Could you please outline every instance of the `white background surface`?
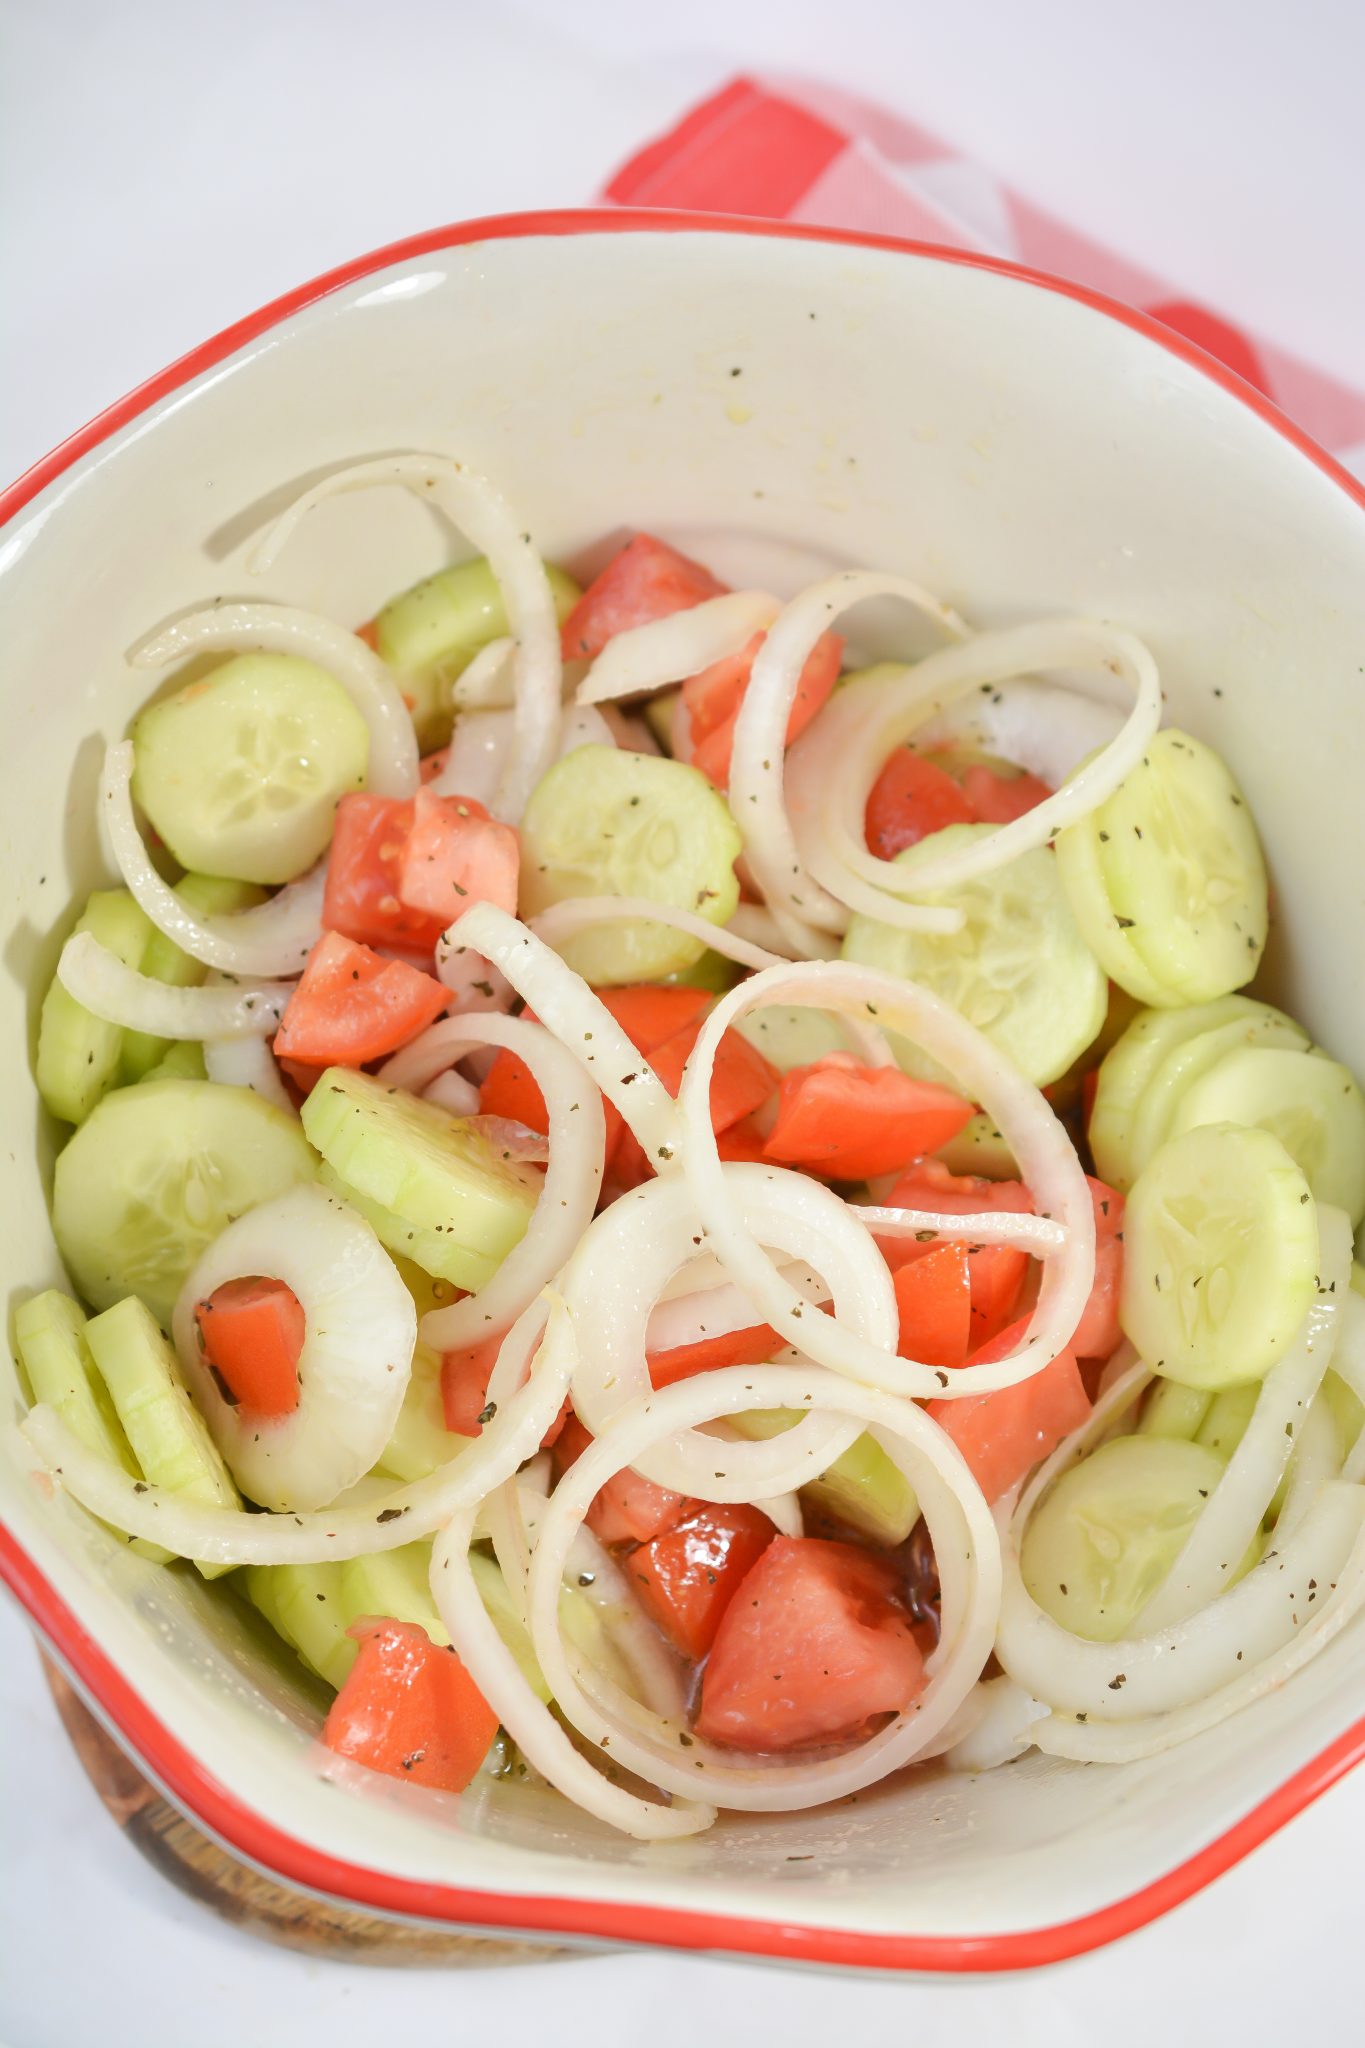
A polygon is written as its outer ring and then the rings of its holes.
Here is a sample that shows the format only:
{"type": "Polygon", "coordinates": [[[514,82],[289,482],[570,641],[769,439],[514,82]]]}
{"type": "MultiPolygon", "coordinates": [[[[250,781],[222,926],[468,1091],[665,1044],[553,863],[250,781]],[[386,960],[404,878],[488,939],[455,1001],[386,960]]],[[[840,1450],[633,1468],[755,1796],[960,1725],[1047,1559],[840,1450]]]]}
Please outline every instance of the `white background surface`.
{"type": "MultiPolygon", "coordinates": [[[[12,0],[0,17],[0,482],[123,391],[232,319],[305,278],[380,242],[464,215],[585,201],[622,158],[742,65],[818,73],[897,105],[992,164],[1034,199],[1346,378],[1365,376],[1365,277],[1359,201],[1365,190],[1365,10],[1354,0],[1150,0],[1118,9],[1083,0],[691,0],[683,8],[622,1],[468,0],[238,0],[231,7],[188,0],[12,0]]],[[[742,2041],[995,2044],[1131,2044],[1359,2038],[1359,1915],[1365,1866],[1365,1773],[1347,1782],[1215,1887],[1117,1949],[1032,1977],[942,1984],[863,1983],[661,1956],[618,1956],[518,1971],[394,1974],[306,1961],[247,1941],[162,1884],[104,1819],[56,1724],[18,1614],[0,1606],[0,2041],[4,2048],[274,2048],[303,2038],[337,2048],[401,2039],[667,2048],[742,2041]]]]}

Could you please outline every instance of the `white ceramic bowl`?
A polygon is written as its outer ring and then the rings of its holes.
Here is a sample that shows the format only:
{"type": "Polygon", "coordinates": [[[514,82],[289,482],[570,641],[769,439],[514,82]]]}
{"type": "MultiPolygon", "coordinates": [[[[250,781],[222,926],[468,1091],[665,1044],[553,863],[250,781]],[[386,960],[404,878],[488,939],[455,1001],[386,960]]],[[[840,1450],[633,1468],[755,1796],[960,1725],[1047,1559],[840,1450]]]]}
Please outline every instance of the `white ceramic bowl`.
{"type": "MultiPolygon", "coordinates": [[[[67,904],[104,874],[92,793],[102,739],[120,732],[146,686],[120,659],[142,629],[188,602],[246,590],[244,537],[307,478],[355,457],[409,447],[455,451],[497,478],[549,554],[563,557],[624,524],[658,528],[701,551],[769,535],[816,559],[894,567],[930,585],[981,624],[1079,610],[1130,624],[1159,656],[1173,717],[1223,749],[1244,781],[1267,841],[1280,913],[1272,983],[1337,1054],[1365,1070],[1365,970],[1359,768],[1365,725],[1365,496],[1249,389],[1155,324],[1066,286],[941,251],[752,223],[624,214],[544,216],[460,226],[361,260],[224,333],[95,422],[0,501],[0,613],[6,741],[0,777],[10,929],[0,1009],[11,1080],[0,1101],[5,1178],[4,1276],[12,1297],[60,1278],[43,1202],[53,1149],[26,1072],[34,1012],[67,904]]],[[[825,1814],[725,1821],[703,1839],[644,1849],[554,1806],[486,1809],[335,1790],[311,1768],[312,1715],[196,1580],[136,1560],[0,1457],[0,1568],[101,1714],[177,1802],[246,1857],[299,1884],[385,1910],[474,1925],[881,1967],[966,1970],[1040,1963],[1110,1939],[1189,1894],[1288,1817],[1361,1755],[1365,1632],[1349,1630],[1279,1694],[1164,1760],[1109,1770],[1030,1760],[985,1777],[904,1781],[825,1814]]],[[[268,590],[351,621],[446,557],[449,541],[411,499],[351,496],[316,514],[268,590]]]]}

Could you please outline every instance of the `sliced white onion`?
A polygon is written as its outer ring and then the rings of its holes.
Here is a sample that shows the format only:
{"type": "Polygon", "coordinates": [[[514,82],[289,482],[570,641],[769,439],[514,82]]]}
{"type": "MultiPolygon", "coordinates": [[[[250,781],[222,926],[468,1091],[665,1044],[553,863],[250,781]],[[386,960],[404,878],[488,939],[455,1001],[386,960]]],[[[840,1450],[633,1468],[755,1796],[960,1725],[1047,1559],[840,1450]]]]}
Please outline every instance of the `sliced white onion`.
{"type": "Polygon", "coordinates": [[[545,1179],[526,1232],[481,1290],[422,1317],[422,1341],[440,1350],[470,1348],[508,1328],[566,1263],[593,1216],[601,1187],[605,1147],[605,1123],[601,1099],[576,1058],[541,1025],[528,1019],[489,1015],[439,1021],[391,1058],[379,1073],[385,1084],[419,1092],[475,1046],[497,1046],[522,1058],[544,1096],[549,1118],[549,1155],[545,1179]]]}
{"type": "Polygon", "coordinates": [[[515,919],[489,903],[473,904],[446,933],[452,944],[469,944],[492,961],[555,1037],[570,1050],[617,1109],[649,1157],[662,1170],[676,1157],[680,1129],[677,1107],[650,1066],[587,984],[542,940],[515,919]]]}
{"type": "Polygon", "coordinates": [[[321,933],[321,912],[326,880],[325,861],[257,907],[228,915],[203,918],[191,910],[155,870],[138,829],[130,790],[135,755],[132,741],[114,742],[106,749],[101,788],[101,812],[112,852],[125,884],[155,927],[192,957],[222,971],[244,976],[284,976],[298,973],[321,933]]]}
{"type": "Polygon", "coordinates": [[[1274,1526],[1277,1538],[1291,1533],[1317,1497],[1323,1484],[1342,1477],[1343,1463],[1335,1422],[1325,1399],[1320,1392],[1309,1408],[1299,1429],[1286,1477],[1285,1498],[1274,1526]]]}
{"type": "Polygon", "coordinates": [[[685,681],[715,663],[737,655],[755,634],[766,631],[781,609],[778,599],[760,590],[733,591],[616,634],[594,660],[578,692],[577,701],[584,706],[644,694],[685,681]]]}
{"type": "Polygon", "coordinates": [[[196,1040],[258,1037],[274,1033],[293,990],[294,983],[261,983],[212,987],[177,986],[140,974],[86,931],[67,939],[57,965],[57,978],[76,1001],[96,1016],[125,1028],[167,1038],[196,1040]]]}
{"type": "Polygon", "coordinates": [[[565,711],[561,728],[558,750],[558,759],[586,744],[618,747],[620,736],[606,717],[591,703],[579,702],[565,711]]]}
{"type": "Polygon", "coordinates": [[[452,702],[457,713],[473,710],[510,708],[515,703],[516,652],[513,640],[507,635],[489,642],[476,653],[454,681],[451,688],[452,702]]]}
{"type": "Polygon", "coordinates": [[[980,1682],[970,1702],[976,1709],[970,1724],[944,1752],[944,1762],[952,1771],[974,1773],[994,1769],[1024,1753],[1033,1743],[1035,1726],[1049,1715],[1049,1707],[1018,1687],[1010,1677],[1002,1676],[980,1682]]]}
{"type": "Polygon", "coordinates": [[[248,1088],[274,1106],[293,1114],[294,1107],[269,1044],[264,1037],[206,1039],[202,1044],[207,1079],[220,1084],[248,1088]]]}
{"type": "Polygon", "coordinates": [[[533,1554],[530,1576],[531,1630],[536,1653],[560,1712],[610,1759],[682,1798],[701,1790],[721,1806],[746,1811],[796,1810],[849,1795],[911,1762],[953,1717],[977,1679],[989,1650],[998,1598],[999,1560],[990,1517],[975,1482],[947,1437],[915,1406],[806,1368],[770,1368],[771,1386],[758,1387],[742,1367],[702,1376],[632,1404],[566,1473],[548,1504],[533,1554]],[[823,1408],[874,1431],[878,1441],[914,1486],[929,1519],[942,1576],[944,1638],[928,1661],[929,1684],[919,1698],[867,1742],[817,1759],[736,1761],[733,1752],[695,1737],[684,1751],[674,1723],[615,1712],[580,1683],[560,1634],[557,1593],[572,1536],[601,1484],[628,1463],[637,1466],[657,1442],[726,1415],[775,1401],[781,1406],[823,1408]]]}
{"type": "MultiPolygon", "coordinates": [[[[1064,1348],[1074,1332],[1094,1281],[1094,1220],[1088,1187],[1072,1143],[1045,1100],[992,1044],[957,1012],[920,987],[847,962],[814,962],[764,970],[722,997],[705,1020],[683,1076],[677,1103],[683,1127],[682,1166],[698,1214],[706,1219],[708,1244],[772,1327],[822,1365],[872,1386],[915,1397],[959,1398],[1016,1384],[1040,1370],[1064,1348]],[[903,1032],[951,1072],[968,1098],[981,1104],[1009,1146],[1041,1218],[1062,1228],[1066,1242],[1044,1258],[1038,1298],[1019,1348],[999,1361],[963,1367],[951,1373],[895,1355],[895,1339],[884,1349],[868,1343],[839,1317],[803,1317],[804,1305],[763,1249],[733,1196],[734,1184],[720,1161],[710,1121],[709,1096],[715,1055],[723,1033],[752,1008],[784,1003],[806,1004],[876,1021],[878,1028],[903,1032]]],[[[986,1217],[940,1217],[942,1235],[977,1240],[986,1217]]],[[[810,1204],[817,1184],[801,1174],[782,1176],[791,1205],[810,1204]]]]}
{"type": "Polygon", "coordinates": [[[304,657],[325,669],[346,691],[366,724],[370,738],[366,788],[382,796],[407,797],[418,787],[418,748],[411,717],[392,674],[375,653],[353,633],[316,614],[279,604],[231,604],[215,605],[171,622],[139,642],[129,654],[134,667],[156,668],[205,650],[262,651],[304,657]]]}
{"type": "Polygon", "coordinates": [[[376,460],[344,468],[303,494],[278,521],[255,550],[251,566],[258,571],[268,569],[308,511],[327,498],[359,489],[398,484],[437,508],[487,560],[501,593],[515,650],[515,740],[492,809],[502,820],[517,823],[530,793],[553,759],[560,721],[562,676],[559,629],[553,596],[541,559],[521,522],[491,483],[465,464],[440,455],[412,454],[376,460]]]}
{"type": "Polygon", "coordinates": [[[420,1091],[424,1099],[435,1103],[452,1114],[461,1117],[469,1117],[478,1114],[480,1099],[480,1090],[456,1070],[451,1068],[438,1074],[420,1091]]]}
{"type": "Polygon", "coordinates": [[[1292,1345],[1262,1383],[1248,1426],[1165,1578],[1133,1620],[1131,1633],[1143,1636],[1184,1620],[1223,1593],[1262,1522],[1284,1474],[1301,1427],[1332,1357],[1340,1308],[1347,1291],[1352,1253],[1350,1221],[1341,1211],[1322,1204],[1318,1209],[1320,1244],[1318,1293],[1292,1345]]]}
{"type": "MultiPolygon", "coordinates": [[[[671,1350],[754,1326],[754,1306],[742,1289],[723,1277],[715,1283],[710,1270],[716,1265],[709,1257],[696,1263],[705,1270],[697,1278],[690,1266],[683,1267],[661,1291],[648,1317],[645,1344],[648,1354],[671,1350]],[[686,1284],[696,1277],[696,1285],[686,1284]]],[[[808,1265],[797,1260],[781,1269],[808,1301],[817,1306],[830,1298],[830,1289],[808,1265]]]]}
{"type": "Polygon", "coordinates": [[[781,919],[763,904],[741,901],[730,919],[728,928],[731,933],[763,948],[776,957],[798,960],[836,958],[839,952],[839,940],[829,934],[793,924],[790,920],[781,919]]]}
{"type": "Polygon", "coordinates": [[[321,1187],[303,1186],[243,1214],[228,1225],[197,1260],[178,1297],[171,1326],[181,1367],[193,1397],[234,1477],[247,1497],[276,1512],[311,1511],[324,1506],[371,1469],[391,1438],[409,1379],[416,1336],[416,1311],[411,1295],[370,1225],[321,1187]],[[292,1413],[272,1419],[230,1403],[204,1358],[194,1309],[228,1281],[252,1277],[279,1278],[291,1288],[305,1313],[305,1336],[298,1362],[299,1399],[292,1413]]]}
{"type": "MultiPolygon", "coordinates": [[[[1361,1402],[1365,1405],[1365,1300],[1352,1288],[1348,1289],[1343,1307],[1337,1345],[1334,1355],[1334,1370],[1361,1402]]],[[[1343,1476],[1354,1482],[1365,1481],[1365,1429],[1362,1429],[1350,1449],[1343,1470],[1343,1476]]]]}
{"type": "Polygon", "coordinates": [[[1037,776],[1054,789],[1060,787],[1087,757],[1113,742],[1124,724],[1124,714],[1116,705],[1036,677],[1018,677],[958,699],[951,707],[917,731],[916,747],[925,751],[967,743],[1037,776]]]}
{"type": "Polygon", "coordinates": [[[899,680],[870,679],[849,686],[832,699],[792,749],[789,767],[791,817],[800,858],[838,904],[908,928],[926,928],[923,898],[957,886],[1045,843],[1106,800],[1131,771],[1161,720],[1159,671],[1148,649],[1135,636],[1092,620],[1034,623],[985,635],[928,657],[899,680]],[[890,753],[946,707],[1030,669],[1049,666],[1100,669],[1117,675],[1133,692],[1133,708],[1118,732],[1096,757],[1085,762],[1050,797],[1023,816],[967,843],[908,865],[875,857],[867,848],[864,822],[868,796],[890,753]]]}
{"type": "Polygon", "coordinates": [[[557,949],[582,931],[604,923],[649,919],[694,937],[725,957],[754,970],[780,963],[782,956],[690,912],[640,897],[572,897],[558,902],[530,921],[529,928],[549,946],[557,949]]]}
{"type": "Polygon", "coordinates": [[[1040,1259],[1055,1255],[1066,1248],[1068,1234],[1062,1227],[1043,1215],[1003,1212],[972,1215],[970,1232],[964,1230],[962,1214],[849,1203],[854,1216],[874,1235],[922,1240],[942,1235],[955,1240],[968,1235],[974,1243],[1015,1246],[1040,1259]]]}
{"type": "MultiPolygon", "coordinates": [[[[784,784],[787,725],[805,663],[819,640],[844,610],[869,597],[900,598],[940,627],[948,638],[961,641],[968,631],[956,612],[904,577],[846,570],[810,586],[782,609],[757,653],[736,721],[729,785],[730,805],[744,838],[747,859],[769,908],[803,930],[841,932],[847,920],[845,908],[803,869],[787,810],[784,784]]],[[[826,775],[841,777],[844,768],[825,755],[826,775]]]]}
{"type": "MultiPolygon", "coordinates": [[[[652,1391],[645,1351],[650,1313],[670,1278],[693,1257],[707,1235],[685,1182],[676,1176],[647,1182],[606,1208],[588,1229],[558,1283],[571,1315],[579,1361],[573,1379],[574,1408],[595,1436],[608,1434],[621,1410],[652,1391]]],[[[864,1342],[894,1350],[898,1325],[894,1293],[884,1261],[833,1192],[807,1180],[813,1199],[799,1209],[783,1199],[786,1180],[757,1165],[727,1165],[727,1185],[764,1242],[822,1274],[843,1320],[864,1342]]],[[[826,1417],[806,1417],[791,1430],[769,1439],[720,1445],[711,1436],[698,1432],[652,1445],[639,1471],[655,1484],[701,1498],[743,1502],[791,1489],[842,1453],[859,1434],[855,1424],[826,1417]]],[[[801,1303],[808,1324],[827,1320],[808,1302],[801,1303]]],[[[749,1377],[764,1379],[770,1368],[754,1366],[749,1377]]]]}
{"type": "Polygon", "coordinates": [[[436,973],[441,982],[453,992],[455,1011],[461,1015],[471,1014],[506,1013],[516,1000],[516,992],[502,974],[485,958],[471,947],[451,940],[448,934],[442,934],[435,949],[436,973]]]}
{"type": "Polygon", "coordinates": [[[463,712],[456,719],[445,762],[428,786],[434,795],[467,797],[492,808],[513,751],[515,738],[515,714],[512,710],[491,709],[463,712]]]}
{"type": "Polygon", "coordinates": [[[574,1359],[566,1312],[559,1305],[536,1303],[508,1333],[489,1382],[498,1410],[477,1439],[427,1477],[396,1487],[383,1497],[306,1513],[261,1514],[197,1504],[180,1492],[135,1479],[121,1466],[84,1446],[48,1404],[35,1405],[21,1423],[21,1433],[44,1467],[73,1499],[126,1534],[162,1544],[177,1555],[215,1564],[311,1564],[388,1551],[435,1532],[460,1508],[473,1507],[535,1454],[566,1398],[574,1359]],[[542,1329],[545,1333],[524,1383],[518,1384],[542,1329]]]}

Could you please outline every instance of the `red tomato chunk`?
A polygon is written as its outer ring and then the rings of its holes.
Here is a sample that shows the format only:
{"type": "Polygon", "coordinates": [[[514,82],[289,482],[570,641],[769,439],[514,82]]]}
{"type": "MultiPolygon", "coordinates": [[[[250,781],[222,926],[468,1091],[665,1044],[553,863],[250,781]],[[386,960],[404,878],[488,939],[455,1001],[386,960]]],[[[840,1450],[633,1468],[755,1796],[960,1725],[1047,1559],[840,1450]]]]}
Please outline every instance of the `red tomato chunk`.
{"type": "MultiPolygon", "coordinates": [[[[1030,1379],[992,1393],[930,1401],[926,1409],[957,1445],[988,1501],[994,1502],[1014,1486],[1089,1416],[1090,1404],[1073,1352],[1067,1348],[1030,1379]]],[[[968,1363],[986,1363],[1006,1356],[1018,1347],[1028,1326],[1026,1317],[1005,1328],[993,1342],[972,1355],[968,1363]]]]}
{"type": "Polygon", "coordinates": [[[647,1354],[647,1363],[652,1383],[658,1390],[704,1372],[718,1370],[733,1365],[769,1361],[783,1345],[784,1340],[769,1325],[753,1325],[647,1354]]]}
{"type": "Polygon", "coordinates": [[[787,1750],[857,1736],[874,1718],[906,1709],[923,1686],[923,1662],[908,1613],[898,1598],[895,1573],[886,1562],[847,1543],[779,1536],[770,1543],[727,1606],[703,1678],[697,1730],[706,1739],[751,1751],[787,1750]]]}
{"type": "Polygon", "coordinates": [[[359,1653],[326,1718],[321,1738],[333,1751],[376,1771],[449,1792],[462,1791],[474,1777],[497,1731],[498,1719],[452,1649],[435,1646],[420,1626],[384,1619],[358,1621],[348,1632],[359,1642],[359,1653]]]}
{"type": "MultiPolygon", "coordinates": [[[[628,1467],[608,1479],[593,1499],[586,1517],[587,1524],[603,1543],[642,1543],[673,1527],[689,1506],[685,1496],[658,1486],[628,1467]]],[[[554,1452],[555,1474],[561,1477],[595,1439],[572,1412],[566,1419],[554,1452]]]]}
{"type": "Polygon", "coordinates": [[[865,812],[865,833],[870,852],[886,861],[934,833],[953,824],[974,822],[977,815],[959,784],[940,767],[903,745],[889,757],[870,793],[865,812]]]}
{"type": "Polygon", "coordinates": [[[652,535],[637,533],[588,587],[568,615],[562,629],[562,650],[565,660],[593,659],[617,634],[724,594],[727,587],[701,565],[652,535]]]}
{"type": "Polygon", "coordinates": [[[637,1585],[642,1606],[685,1656],[698,1661],[711,1649],[724,1614],[746,1576],[774,1538],[775,1530],[769,1518],[754,1506],[694,1502],[678,1524],[631,1553],[628,1568],[637,1585]]]}
{"type": "Polygon", "coordinates": [[[893,1281],[900,1320],[899,1353],[938,1368],[955,1368],[965,1364],[971,1339],[971,1289],[970,1262],[967,1247],[958,1241],[926,1247],[926,1256],[901,1265],[894,1273],[893,1281]]]}
{"type": "MultiPolygon", "coordinates": [[[[684,702],[691,719],[691,761],[721,790],[728,786],[736,722],[755,658],[766,636],[759,632],[736,654],[712,665],[683,684],[684,702]]],[[[799,737],[830,696],[841,667],[844,644],[838,635],[827,633],[820,638],[803,667],[787,723],[785,738],[787,746],[799,737]]]]}
{"type": "Polygon", "coordinates": [[[1120,1340],[1119,1307],[1123,1268],[1123,1246],[1122,1235],[1125,1201],[1122,1194],[1097,1179],[1087,1176],[1095,1216],[1096,1238],[1095,1276],[1093,1286],[1070,1347],[1079,1359],[1107,1358],[1120,1340]]]}
{"type": "Polygon", "coordinates": [[[404,905],[400,895],[400,865],[414,814],[414,801],[382,797],[362,792],[344,796],[338,804],[322,911],[323,927],[363,943],[430,952],[449,919],[404,905]]]}
{"type": "Polygon", "coordinates": [[[432,977],[403,962],[382,957],[368,947],[329,931],[314,947],[286,1007],[274,1044],[278,1056],[312,1065],[359,1066],[397,1050],[433,1022],[450,1005],[450,992],[432,977]]]}
{"type": "Polygon", "coordinates": [[[515,916],[519,866],[519,838],[514,828],[493,820],[483,806],[472,799],[435,795],[423,788],[414,799],[412,821],[400,856],[398,872],[398,896],[407,910],[451,923],[475,902],[486,901],[515,916]]]}
{"type": "MultiPolygon", "coordinates": [[[[500,1334],[468,1349],[448,1351],[442,1355],[441,1376],[441,1394],[445,1427],[455,1434],[471,1438],[480,1436],[486,1419],[492,1421],[488,1400],[488,1385],[503,1339],[500,1334]]],[[[549,1448],[557,1441],[568,1413],[567,1403],[550,1426],[542,1440],[541,1448],[549,1448]]]]}
{"type": "Polygon", "coordinates": [[[278,1279],[246,1277],[223,1283],[211,1296],[195,1305],[194,1316],[205,1360],[233,1403],[263,1417],[275,1418],[294,1412],[299,1400],[298,1362],[306,1335],[305,1312],[291,1288],[278,1279]]]}
{"type": "Polygon", "coordinates": [[[832,1180],[857,1181],[896,1171],[951,1140],[972,1117],[972,1105],[946,1089],[914,1079],[895,1067],[871,1068],[845,1054],[836,1053],[786,1073],[781,1079],[777,1119],[766,1145],[767,1158],[832,1180]]]}
{"type": "Polygon", "coordinates": [[[966,768],[962,778],[962,789],[976,819],[981,822],[1000,825],[1011,822],[1035,808],[1053,793],[1047,784],[1031,773],[1023,772],[1013,775],[1002,775],[981,763],[966,768]]]}
{"type": "MultiPolygon", "coordinates": [[[[937,1160],[923,1160],[897,1182],[889,1195],[889,1206],[967,1215],[989,1212],[1032,1213],[1033,1201],[1027,1189],[1019,1181],[994,1181],[978,1176],[954,1176],[937,1160]]],[[[976,1245],[968,1241],[971,1288],[972,1343],[977,1346],[993,1338],[1013,1314],[1029,1263],[1028,1254],[1016,1247],[976,1245]]],[[[878,1241],[893,1270],[926,1256],[934,1245],[885,1238],[878,1241]]]]}

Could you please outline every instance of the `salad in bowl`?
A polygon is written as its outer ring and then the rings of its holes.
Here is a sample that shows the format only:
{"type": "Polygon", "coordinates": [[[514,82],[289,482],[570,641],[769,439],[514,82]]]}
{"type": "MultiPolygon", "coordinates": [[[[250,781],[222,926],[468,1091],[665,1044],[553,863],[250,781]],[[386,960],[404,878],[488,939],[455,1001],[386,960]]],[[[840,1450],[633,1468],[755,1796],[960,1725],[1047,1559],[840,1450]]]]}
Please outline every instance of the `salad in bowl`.
{"type": "Polygon", "coordinates": [[[992,1770],[1029,1751],[1101,1764],[1155,1756],[1239,1712],[1319,1653],[1365,1601],[1365,1276],[1353,1253],[1365,1206],[1365,1103],[1355,1076],[1292,1016],[1253,994],[1272,908],[1256,820],[1220,754],[1165,719],[1158,662],[1116,621],[1058,616],[986,631],[894,570],[841,569],[787,596],[728,584],[664,535],[622,529],[571,574],[540,559],[523,509],[458,459],[416,454],[353,465],[312,486],[259,541],[265,569],[331,496],[398,484],[437,508],[477,552],[394,596],[368,621],[227,599],[150,628],[132,655],[156,690],[102,762],[98,822],[119,880],[83,903],[42,1003],[35,1079],[60,1131],[51,1220],[71,1285],[22,1298],[15,1317],[30,1467],[166,1571],[197,1572],[258,1614],[320,1687],[318,1767],[463,1794],[492,1777],[545,1788],[640,1841],[695,1835],[718,1816],[823,1808],[908,1769],[992,1770]],[[870,606],[905,625],[905,659],[863,645],[870,606]]]}

